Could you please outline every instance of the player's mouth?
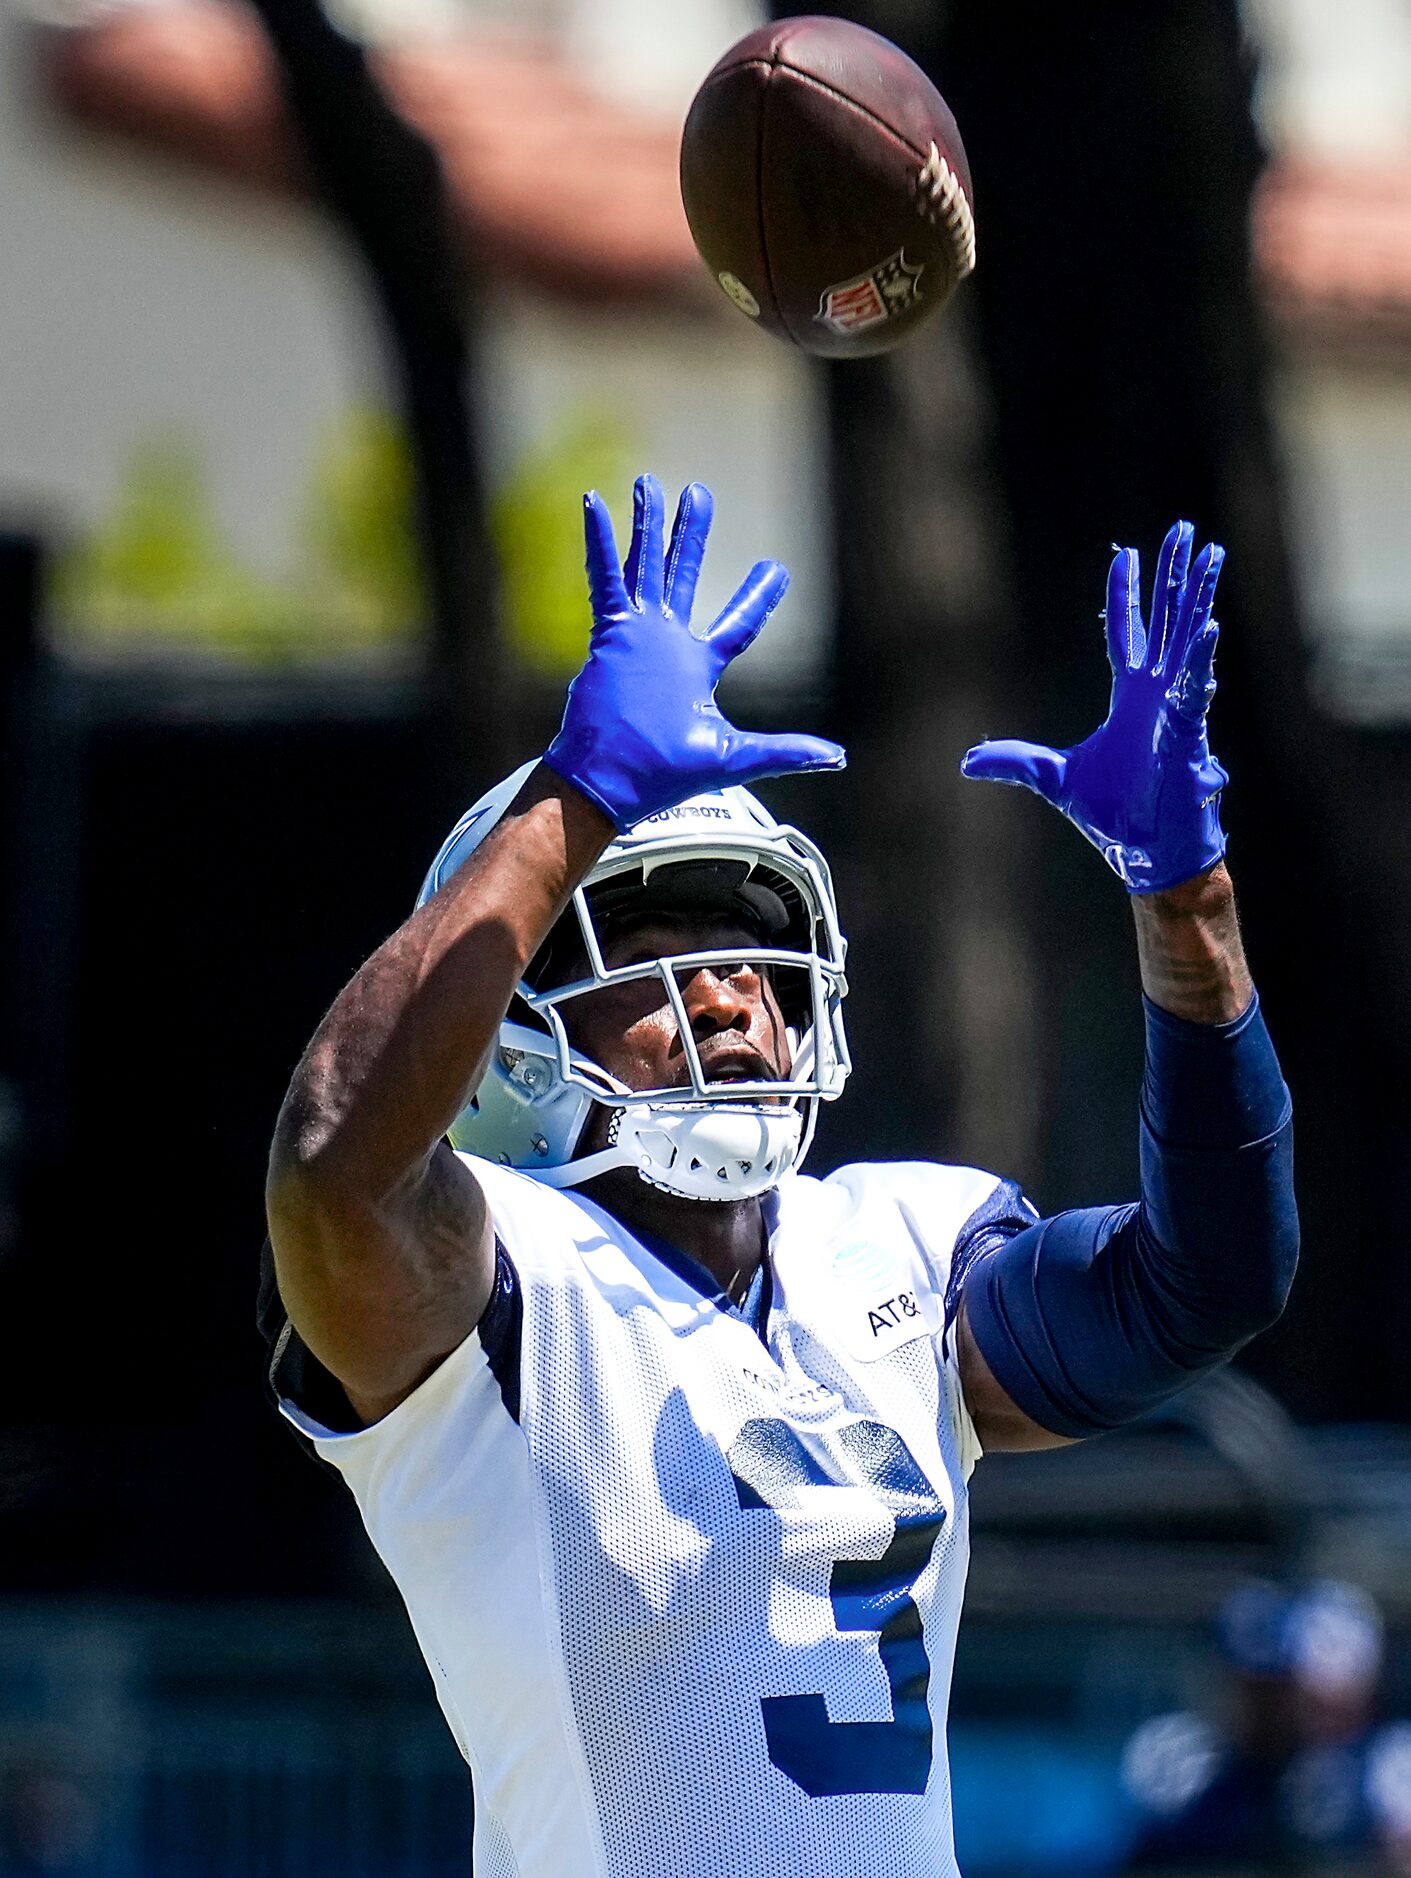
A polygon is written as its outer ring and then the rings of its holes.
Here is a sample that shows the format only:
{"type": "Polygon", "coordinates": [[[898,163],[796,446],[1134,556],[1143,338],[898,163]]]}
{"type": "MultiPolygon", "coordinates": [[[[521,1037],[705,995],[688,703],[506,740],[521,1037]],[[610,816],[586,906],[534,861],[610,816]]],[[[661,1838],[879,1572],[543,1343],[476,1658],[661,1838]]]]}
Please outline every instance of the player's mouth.
{"type": "Polygon", "coordinates": [[[697,1045],[704,1077],[710,1083],[777,1081],[780,1073],[762,1055],[752,1050],[726,1047],[708,1051],[697,1045]]]}

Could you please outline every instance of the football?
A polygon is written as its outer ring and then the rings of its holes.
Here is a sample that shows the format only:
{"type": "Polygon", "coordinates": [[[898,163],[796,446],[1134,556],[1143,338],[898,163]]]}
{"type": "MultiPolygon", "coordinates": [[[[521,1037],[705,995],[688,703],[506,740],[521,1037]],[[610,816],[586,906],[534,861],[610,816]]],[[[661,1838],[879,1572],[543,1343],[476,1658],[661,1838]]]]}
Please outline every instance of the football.
{"type": "Polygon", "coordinates": [[[954,116],[935,86],[910,58],[886,39],[847,19],[806,16],[782,20],[747,34],[718,61],[695,96],[685,124],[681,150],[681,191],[694,242],[723,292],[754,323],[813,354],[834,358],[858,357],[891,349],[937,311],[975,266],[975,231],[969,167],[954,116]]]}

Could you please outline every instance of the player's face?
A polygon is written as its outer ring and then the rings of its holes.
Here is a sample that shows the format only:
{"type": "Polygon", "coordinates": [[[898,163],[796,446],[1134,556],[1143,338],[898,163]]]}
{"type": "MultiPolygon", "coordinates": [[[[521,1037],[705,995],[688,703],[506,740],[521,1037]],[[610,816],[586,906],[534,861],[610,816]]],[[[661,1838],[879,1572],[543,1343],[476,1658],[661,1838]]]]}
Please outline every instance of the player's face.
{"type": "MultiPolygon", "coordinates": [[[[767,967],[749,964],[747,957],[737,963],[683,970],[677,979],[707,1081],[774,1081],[789,1076],[792,1060],[787,1030],[767,967]]],[[[660,977],[656,974],[593,991],[560,1007],[571,1044],[630,1088],[690,1087],[690,1069],[677,1018],[660,977]]],[[[616,931],[604,945],[604,961],[610,969],[644,963],[675,954],[738,947],[746,954],[760,946],[758,937],[730,919],[677,921],[653,916],[616,931]]]]}

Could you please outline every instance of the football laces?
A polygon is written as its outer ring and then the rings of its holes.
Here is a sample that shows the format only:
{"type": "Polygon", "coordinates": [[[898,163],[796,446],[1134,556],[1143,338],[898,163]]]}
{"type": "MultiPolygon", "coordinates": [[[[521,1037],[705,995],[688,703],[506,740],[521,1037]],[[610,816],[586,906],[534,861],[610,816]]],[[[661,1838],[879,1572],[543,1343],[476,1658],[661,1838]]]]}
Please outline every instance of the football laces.
{"type": "Polygon", "coordinates": [[[976,262],[976,238],[974,218],[961,182],[933,140],[928,155],[916,178],[919,212],[934,225],[944,226],[958,260],[957,280],[963,279],[973,272],[976,262]]]}

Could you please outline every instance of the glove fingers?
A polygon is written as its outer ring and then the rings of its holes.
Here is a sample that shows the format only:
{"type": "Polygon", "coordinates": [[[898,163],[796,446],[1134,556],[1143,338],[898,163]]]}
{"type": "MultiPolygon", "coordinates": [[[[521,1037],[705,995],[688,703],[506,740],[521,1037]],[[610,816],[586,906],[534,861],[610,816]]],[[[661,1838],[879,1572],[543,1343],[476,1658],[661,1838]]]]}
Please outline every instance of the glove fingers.
{"type": "Polygon", "coordinates": [[[1179,674],[1183,671],[1191,647],[1207,626],[1224,554],[1224,549],[1212,543],[1203,548],[1190,570],[1180,611],[1162,656],[1161,671],[1179,674]]]}
{"type": "Polygon", "coordinates": [[[1148,664],[1153,672],[1162,670],[1176,633],[1186,587],[1193,537],[1193,527],[1189,522],[1179,521],[1168,530],[1159,553],[1152,605],[1152,618],[1148,647],[1148,664]]]}
{"type": "Polygon", "coordinates": [[[762,734],[733,731],[725,762],[726,772],[733,782],[743,785],[766,777],[820,770],[838,770],[846,767],[846,752],[842,746],[832,741],[804,734],[762,734]]]}
{"type": "Polygon", "coordinates": [[[587,570],[591,605],[595,628],[605,618],[625,613],[628,607],[627,590],[619,560],[611,518],[606,505],[597,491],[589,491],[584,498],[584,517],[587,570]]]}
{"type": "Polygon", "coordinates": [[[666,561],[663,603],[666,611],[681,622],[689,624],[705,548],[713,517],[713,497],[709,489],[699,483],[690,483],[682,492],[674,519],[666,561]]]}
{"type": "Polygon", "coordinates": [[[961,761],[961,773],[969,779],[991,780],[1028,788],[1057,807],[1066,776],[1067,758],[1064,752],[1019,740],[996,740],[986,742],[968,751],[961,761]]]}
{"type": "Polygon", "coordinates": [[[1107,592],[1106,627],[1109,659],[1114,675],[1140,665],[1144,656],[1146,640],[1140,613],[1140,563],[1137,549],[1123,548],[1116,552],[1109,571],[1107,592]]]}
{"type": "Polygon", "coordinates": [[[1217,688],[1213,673],[1213,665],[1219,634],[1218,623],[1212,622],[1191,641],[1177,677],[1168,695],[1174,713],[1189,729],[1197,726],[1204,717],[1217,688]]]}
{"type": "Polygon", "coordinates": [[[1195,564],[1189,584],[1191,596],[1188,610],[1190,619],[1188,642],[1202,634],[1209,623],[1215,595],[1225,556],[1225,549],[1217,543],[1209,543],[1202,551],[1195,564]]]}
{"type": "Polygon", "coordinates": [[[716,649],[722,666],[735,658],[752,643],[781,599],[789,583],[789,571],[778,562],[763,561],[756,564],[725,608],[703,637],[716,649]]]}
{"type": "Polygon", "coordinates": [[[664,559],[664,497],[660,483],[654,475],[646,474],[637,479],[634,488],[634,513],[632,541],[623,571],[626,591],[633,605],[639,610],[662,604],[664,559]]]}

